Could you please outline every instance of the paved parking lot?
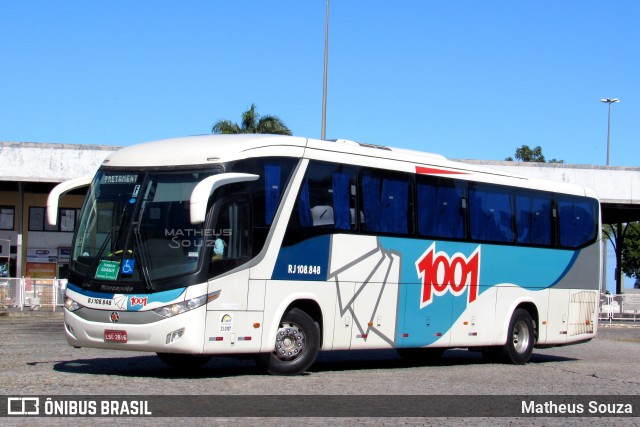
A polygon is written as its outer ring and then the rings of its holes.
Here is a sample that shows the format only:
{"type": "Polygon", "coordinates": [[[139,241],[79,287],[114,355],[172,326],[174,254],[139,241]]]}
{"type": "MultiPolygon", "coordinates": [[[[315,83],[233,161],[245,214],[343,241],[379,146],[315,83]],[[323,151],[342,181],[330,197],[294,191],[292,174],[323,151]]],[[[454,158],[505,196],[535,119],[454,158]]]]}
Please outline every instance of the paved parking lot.
{"type": "MultiPolygon", "coordinates": [[[[217,357],[199,371],[183,372],[167,369],[154,354],[73,348],[67,345],[62,332],[62,317],[56,316],[0,317],[0,333],[3,338],[0,350],[0,382],[6,395],[207,395],[215,394],[260,395],[460,395],[640,395],[640,328],[602,325],[598,337],[589,343],[552,349],[536,350],[529,364],[522,366],[487,363],[479,354],[461,350],[448,350],[440,363],[434,366],[414,366],[399,358],[394,351],[336,352],[321,353],[316,364],[305,375],[294,377],[277,377],[262,375],[252,361],[217,357]]],[[[289,418],[283,424],[324,424],[328,420],[289,418]]],[[[596,419],[589,419],[580,424],[597,425],[596,419]]],[[[522,425],[532,425],[533,419],[521,419],[522,425]]],[[[353,425],[370,423],[371,419],[361,419],[353,425]]],[[[162,424],[159,419],[146,419],[151,424],[162,424]]],[[[217,420],[226,424],[235,424],[233,419],[217,420]]],[[[337,419],[336,424],[343,424],[348,419],[337,419]]]]}

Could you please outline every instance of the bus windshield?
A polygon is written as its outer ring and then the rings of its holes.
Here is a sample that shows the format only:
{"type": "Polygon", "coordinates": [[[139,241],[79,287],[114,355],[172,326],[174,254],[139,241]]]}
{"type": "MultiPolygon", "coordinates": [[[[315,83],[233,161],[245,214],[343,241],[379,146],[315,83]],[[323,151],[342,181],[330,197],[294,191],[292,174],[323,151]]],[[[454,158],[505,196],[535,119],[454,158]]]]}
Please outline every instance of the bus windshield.
{"type": "Polygon", "coordinates": [[[70,267],[73,272],[83,277],[86,283],[92,280],[127,282],[143,282],[148,290],[152,289],[154,280],[188,274],[197,270],[203,250],[203,224],[190,224],[189,203],[192,190],[199,182],[218,171],[178,171],[164,172],[122,171],[98,171],[83,208],[74,245],[70,267]]]}

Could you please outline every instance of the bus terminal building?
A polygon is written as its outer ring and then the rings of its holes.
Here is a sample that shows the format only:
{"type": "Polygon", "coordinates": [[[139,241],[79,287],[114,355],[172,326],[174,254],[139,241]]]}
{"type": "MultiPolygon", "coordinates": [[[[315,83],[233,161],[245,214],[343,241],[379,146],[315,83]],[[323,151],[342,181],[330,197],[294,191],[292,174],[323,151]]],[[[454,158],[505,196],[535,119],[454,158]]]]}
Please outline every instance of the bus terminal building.
{"type": "Polygon", "coordinates": [[[85,195],[86,188],[68,194],[62,197],[59,207],[59,220],[57,226],[50,226],[46,220],[46,205],[48,193],[59,183],[80,176],[93,175],[104,159],[120,147],[112,146],[81,145],[43,143],[0,142],[0,265],[9,264],[9,271],[2,267],[1,275],[6,277],[57,278],[65,277],[69,262],[72,236],[85,195]]]}

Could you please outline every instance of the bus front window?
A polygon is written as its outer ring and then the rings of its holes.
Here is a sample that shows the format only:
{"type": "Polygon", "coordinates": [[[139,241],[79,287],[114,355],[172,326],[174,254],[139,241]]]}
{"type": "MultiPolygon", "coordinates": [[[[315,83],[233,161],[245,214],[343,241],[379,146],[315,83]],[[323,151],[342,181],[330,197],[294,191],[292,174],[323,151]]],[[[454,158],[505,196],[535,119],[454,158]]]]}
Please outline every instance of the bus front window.
{"type": "Polygon", "coordinates": [[[122,230],[130,223],[135,205],[129,201],[136,198],[140,189],[143,177],[138,172],[122,173],[113,173],[99,172],[94,180],[91,190],[87,197],[80,221],[75,240],[70,268],[84,277],[88,277],[96,267],[99,262],[101,256],[108,257],[115,252],[118,240],[123,236],[122,230]]]}
{"type": "Polygon", "coordinates": [[[204,234],[201,224],[195,225],[190,223],[189,204],[191,192],[200,181],[215,172],[208,171],[169,172],[102,172],[98,174],[85,204],[74,246],[71,270],[85,278],[85,283],[92,280],[127,282],[144,282],[149,289],[155,280],[184,275],[196,271],[203,251],[204,234]]]}

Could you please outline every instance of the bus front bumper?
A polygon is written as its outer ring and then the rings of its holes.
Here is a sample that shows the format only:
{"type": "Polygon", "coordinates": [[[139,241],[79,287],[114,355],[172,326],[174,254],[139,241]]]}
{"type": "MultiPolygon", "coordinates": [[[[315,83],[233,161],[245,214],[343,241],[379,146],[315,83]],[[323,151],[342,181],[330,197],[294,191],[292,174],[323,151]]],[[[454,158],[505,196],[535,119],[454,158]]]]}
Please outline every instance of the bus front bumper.
{"type": "Polygon", "coordinates": [[[83,308],[83,313],[72,312],[66,309],[64,315],[65,333],[68,344],[74,347],[82,347],[137,351],[169,353],[201,354],[203,350],[203,342],[206,312],[206,306],[200,307],[172,317],[164,318],[154,313],[144,312],[120,312],[83,308]]]}

